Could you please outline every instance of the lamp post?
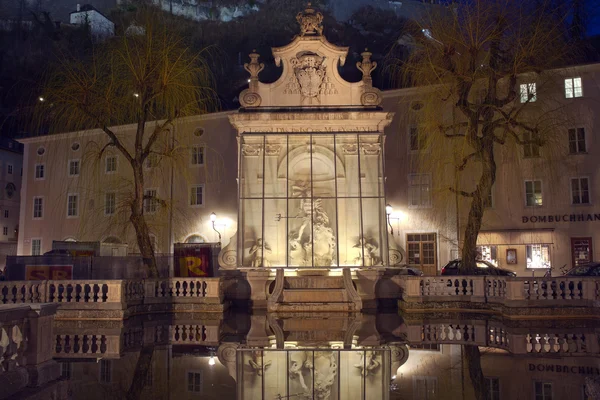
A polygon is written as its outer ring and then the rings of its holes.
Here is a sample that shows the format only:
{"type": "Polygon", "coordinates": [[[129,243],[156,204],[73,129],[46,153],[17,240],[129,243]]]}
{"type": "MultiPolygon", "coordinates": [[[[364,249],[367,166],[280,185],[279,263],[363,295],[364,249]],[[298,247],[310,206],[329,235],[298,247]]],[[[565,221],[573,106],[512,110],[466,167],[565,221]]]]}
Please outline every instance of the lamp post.
{"type": "Polygon", "coordinates": [[[221,243],[221,233],[216,229],[215,224],[217,217],[215,213],[213,211],[210,215],[210,221],[211,219],[213,229],[218,235],[219,241],[218,239],[219,246],[221,243]]]}
{"type": "Polygon", "coordinates": [[[390,228],[390,232],[392,236],[394,235],[393,228],[391,224],[390,217],[393,211],[393,207],[389,204],[386,204],[385,211],[386,209],[387,221],[390,228]]]}

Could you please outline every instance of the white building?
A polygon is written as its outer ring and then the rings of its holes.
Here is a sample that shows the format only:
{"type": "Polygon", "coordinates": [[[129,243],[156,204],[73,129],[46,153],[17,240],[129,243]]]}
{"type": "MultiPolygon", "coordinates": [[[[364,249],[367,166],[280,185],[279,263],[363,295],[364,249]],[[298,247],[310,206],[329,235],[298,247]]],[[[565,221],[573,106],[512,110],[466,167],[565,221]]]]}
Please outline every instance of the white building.
{"type": "Polygon", "coordinates": [[[17,255],[17,240],[19,233],[19,212],[21,197],[21,183],[22,171],[23,145],[11,139],[5,138],[0,138],[0,244],[0,269],[4,268],[7,255],[17,255]]]}
{"type": "Polygon", "coordinates": [[[84,25],[89,24],[91,35],[99,39],[109,37],[114,35],[115,29],[115,24],[94,7],[88,4],[81,5],[77,3],[77,11],[70,13],[70,23],[76,25],[84,25]]]}

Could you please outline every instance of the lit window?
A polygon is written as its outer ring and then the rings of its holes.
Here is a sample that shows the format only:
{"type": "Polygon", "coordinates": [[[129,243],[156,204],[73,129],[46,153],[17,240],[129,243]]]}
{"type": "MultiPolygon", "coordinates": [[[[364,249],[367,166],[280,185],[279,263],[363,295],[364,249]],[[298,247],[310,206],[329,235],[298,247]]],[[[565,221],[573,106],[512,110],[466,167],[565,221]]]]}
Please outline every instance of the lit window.
{"type": "Polygon", "coordinates": [[[520,102],[523,103],[530,102],[534,102],[537,100],[536,93],[536,83],[526,83],[520,85],[520,102]]]}
{"type": "Polygon", "coordinates": [[[582,82],[580,76],[575,78],[569,78],[565,79],[565,97],[568,98],[582,97],[583,93],[582,92],[582,82]]]}
{"type": "Polygon", "coordinates": [[[188,392],[195,392],[197,393],[202,392],[202,373],[200,372],[188,372],[187,377],[187,382],[188,392]]]}
{"type": "Polygon", "coordinates": [[[499,379],[497,378],[485,378],[486,382],[486,389],[487,395],[486,400],[500,400],[500,386],[499,379]]]}
{"type": "Polygon", "coordinates": [[[571,194],[572,204],[590,204],[589,182],[587,177],[583,178],[571,178],[571,194]]]}
{"type": "Polygon", "coordinates": [[[7,166],[7,170],[8,174],[13,174],[13,166],[12,164],[8,164],[7,166]]]}
{"type": "Polygon", "coordinates": [[[101,361],[100,359],[100,382],[105,383],[111,383],[112,381],[112,365],[111,360],[106,360],[102,359],[101,361]]]}
{"type": "Polygon", "coordinates": [[[78,195],[76,194],[70,194],[68,195],[67,208],[67,216],[70,217],[77,217],[78,215],[78,195]]]}
{"type": "Polygon", "coordinates": [[[32,256],[39,256],[41,253],[41,239],[32,239],[31,242],[31,252],[32,256]]]}
{"type": "Polygon", "coordinates": [[[116,205],[116,194],[114,193],[106,193],[105,196],[105,208],[104,206],[105,211],[105,215],[112,215],[115,213],[116,205]]]}
{"type": "Polygon", "coordinates": [[[586,145],[585,128],[572,128],[568,130],[569,140],[569,150],[570,154],[586,153],[586,145]]]}
{"type": "Polygon", "coordinates": [[[523,144],[524,157],[527,158],[540,157],[539,135],[529,132],[523,132],[523,141],[527,143],[523,144]]]}
{"type": "Polygon", "coordinates": [[[45,175],[45,165],[43,164],[36,164],[35,167],[35,178],[36,180],[40,180],[44,179],[45,175]]]}
{"type": "Polygon", "coordinates": [[[536,269],[546,269],[550,268],[551,264],[550,259],[550,250],[549,245],[539,244],[533,244],[529,245],[526,245],[526,254],[527,268],[536,269]]]}
{"type": "Polygon", "coordinates": [[[191,164],[194,165],[203,165],[204,163],[204,147],[202,146],[193,146],[191,150],[191,164]]]}
{"type": "Polygon", "coordinates": [[[532,181],[525,181],[526,203],[527,206],[543,206],[542,195],[542,180],[534,180],[532,181]]]}
{"type": "Polygon", "coordinates": [[[203,191],[203,185],[195,185],[191,187],[190,194],[190,205],[193,206],[200,206],[204,204],[203,197],[204,192],[203,191]]]}
{"type": "Polygon", "coordinates": [[[477,258],[480,260],[486,261],[496,266],[498,265],[497,254],[497,246],[482,245],[476,247],[477,253],[477,258]]]}
{"type": "Polygon", "coordinates": [[[426,149],[426,144],[425,135],[420,128],[412,126],[409,130],[409,145],[410,151],[420,151],[426,149]]]}
{"type": "Polygon", "coordinates": [[[409,208],[419,208],[430,207],[432,202],[431,195],[431,176],[428,174],[411,174],[408,176],[409,186],[409,208]]]}
{"type": "Polygon", "coordinates": [[[5,218],[9,218],[9,210],[5,210],[4,212],[4,216],[5,218]]]}
{"type": "Polygon", "coordinates": [[[69,176],[77,176],[79,175],[80,165],[80,161],[78,160],[70,160],[69,163],[69,176]]]}
{"type": "Polygon", "coordinates": [[[34,197],[33,208],[33,218],[36,219],[41,219],[43,216],[43,198],[39,197],[34,197]]]}
{"type": "Polygon", "coordinates": [[[157,194],[157,190],[155,189],[146,189],[144,195],[144,212],[147,213],[154,213],[157,211],[158,205],[157,194]]]}
{"type": "Polygon", "coordinates": [[[534,383],[535,395],[535,400],[553,400],[552,385],[552,383],[546,382],[536,382],[534,383]]]}
{"type": "Polygon", "coordinates": [[[115,156],[108,156],[105,161],[106,163],[105,169],[106,173],[113,173],[117,171],[117,157],[115,156]]]}

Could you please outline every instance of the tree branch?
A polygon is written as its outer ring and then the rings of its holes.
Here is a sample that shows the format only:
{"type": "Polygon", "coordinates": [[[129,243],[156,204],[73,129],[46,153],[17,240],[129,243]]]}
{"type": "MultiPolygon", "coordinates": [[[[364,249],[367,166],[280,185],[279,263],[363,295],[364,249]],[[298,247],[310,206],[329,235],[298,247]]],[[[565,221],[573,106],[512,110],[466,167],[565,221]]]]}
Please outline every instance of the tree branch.
{"type": "Polygon", "coordinates": [[[480,154],[480,152],[474,152],[464,157],[461,163],[457,168],[459,171],[463,171],[466,167],[467,163],[474,157],[480,154]]]}
{"type": "Polygon", "coordinates": [[[151,151],[152,147],[158,138],[159,134],[164,131],[164,128],[172,123],[174,119],[176,119],[178,115],[177,111],[174,116],[168,119],[162,124],[157,124],[146,145],[142,152],[141,161],[143,161],[147,158],[151,151]]]}
{"type": "Polygon", "coordinates": [[[458,194],[464,197],[468,197],[470,198],[474,197],[475,193],[475,191],[471,192],[466,192],[461,190],[457,190],[452,187],[449,187],[449,190],[453,193],[458,194]]]}

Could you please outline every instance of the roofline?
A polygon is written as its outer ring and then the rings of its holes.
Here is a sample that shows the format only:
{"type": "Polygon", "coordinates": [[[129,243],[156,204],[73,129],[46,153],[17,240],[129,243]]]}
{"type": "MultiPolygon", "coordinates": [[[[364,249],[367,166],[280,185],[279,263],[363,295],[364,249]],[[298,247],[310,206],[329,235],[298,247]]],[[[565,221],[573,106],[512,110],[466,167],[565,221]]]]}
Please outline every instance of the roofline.
{"type": "MultiPolygon", "coordinates": [[[[79,137],[83,135],[95,135],[106,134],[99,128],[67,132],[19,138],[15,139],[15,140],[23,144],[59,140],[72,137],[79,137]]],[[[237,110],[229,110],[220,112],[201,114],[180,118],[176,120],[175,124],[206,120],[213,120],[221,118],[228,118],[229,115],[237,112],[237,110]]],[[[134,130],[137,128],[137,124],[133,123],[131,124],[115,126],[111,127],[112,131],[121,132],[129,130],[134,130]]],[[[156,121],[148,121],[149,124],[156,121]]],[[[158,122],[164,122],[164,120],[159,120],[158,122]]]]}

